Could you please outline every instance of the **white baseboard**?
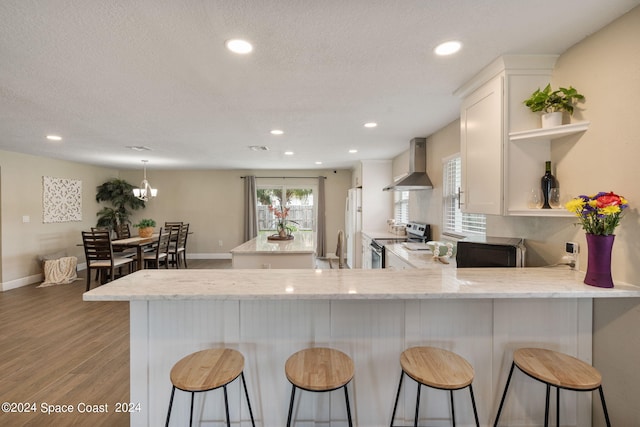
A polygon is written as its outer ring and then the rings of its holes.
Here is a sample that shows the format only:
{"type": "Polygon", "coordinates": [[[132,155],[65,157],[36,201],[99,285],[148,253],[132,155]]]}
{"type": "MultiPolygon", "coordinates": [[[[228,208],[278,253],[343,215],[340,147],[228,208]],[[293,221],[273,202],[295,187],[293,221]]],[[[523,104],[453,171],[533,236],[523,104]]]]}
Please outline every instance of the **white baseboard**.
{"type": "MultiPolygon", "coordinates": [[[[2,283],[0,283],[0,291],[2,292],[33,284],[44,280],[43,273],[34,275],[2,283]]],[[[226,253],[200,253],[196,254],[190,253],[187,254],[187,259],[232,259],[231,253],[226,253]]],[[[86,270],[86,263],[77,263],[77,271],[86,270]]]]}
{"type": "Polygon", "coordinates": [[[38,282],[42,282],[44,279],[44,274],[37,274],[13,280],[12,281],[4,282],[0,285],[0,290],[4,292],[21,287],[30,285],[38,282]]]}

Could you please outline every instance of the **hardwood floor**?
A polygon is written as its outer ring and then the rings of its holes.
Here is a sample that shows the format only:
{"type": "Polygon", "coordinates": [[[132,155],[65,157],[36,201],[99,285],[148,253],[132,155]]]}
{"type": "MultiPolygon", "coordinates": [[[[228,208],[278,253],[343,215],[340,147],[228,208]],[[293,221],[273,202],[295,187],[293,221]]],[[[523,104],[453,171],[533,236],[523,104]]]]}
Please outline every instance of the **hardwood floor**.
{"type": "MultiPolygon", "coordinates": [[[[129,403],[129,302],[86,302],[81,299],[85,288],[85,270],[78,273],[83,278],[71,284],[39,288],[36,284],[0,293],[0,402],[12,402],[17,413],[0,411],[0,427],[40,426],[129,426],[129,413],[117,412],[117,404],[129,403]],[[72,413],[46,413],[47,405],[70,405],[72,413]],[[95,409],[109,411],[101,413],[80,413],[84,406],[99,405],[95,409]],[[33,412],[26,414],[25,405],[33,412]]],[[[231,268],[231,260],[188,260],[189,268],[231,268]]],[[[61,411],[61,406],[53,407],[61,411]]]]}

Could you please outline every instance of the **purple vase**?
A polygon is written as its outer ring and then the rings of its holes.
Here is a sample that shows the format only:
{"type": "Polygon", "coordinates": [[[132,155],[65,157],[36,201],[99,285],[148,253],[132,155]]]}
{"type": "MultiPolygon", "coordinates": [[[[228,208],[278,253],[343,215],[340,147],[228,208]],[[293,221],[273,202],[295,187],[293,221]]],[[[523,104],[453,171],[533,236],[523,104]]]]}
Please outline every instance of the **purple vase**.
{"type": "Polygon", "coordinates": [[[584,281],[585,284],[605,288],[612,288],[614,285],[611,274],[611,259],[612,251],[615,235],[600,235],[586,234],[588,253],[588,262],[586,275],[584,281]]]}

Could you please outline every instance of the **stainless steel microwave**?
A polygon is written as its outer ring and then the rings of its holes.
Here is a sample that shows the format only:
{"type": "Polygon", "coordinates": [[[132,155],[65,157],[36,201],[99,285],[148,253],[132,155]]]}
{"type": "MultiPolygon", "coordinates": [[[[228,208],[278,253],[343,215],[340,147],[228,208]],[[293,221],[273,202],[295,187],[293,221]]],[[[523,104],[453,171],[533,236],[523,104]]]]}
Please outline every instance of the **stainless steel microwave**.
{"type": "Polygon", "coordinates": [[[487,267],[524,267],[526,250],[523,239],[519,238],[513,238],[491,237],[474,237],[466,238],[457,242],[456,262],[458,268],[487,267]]]}

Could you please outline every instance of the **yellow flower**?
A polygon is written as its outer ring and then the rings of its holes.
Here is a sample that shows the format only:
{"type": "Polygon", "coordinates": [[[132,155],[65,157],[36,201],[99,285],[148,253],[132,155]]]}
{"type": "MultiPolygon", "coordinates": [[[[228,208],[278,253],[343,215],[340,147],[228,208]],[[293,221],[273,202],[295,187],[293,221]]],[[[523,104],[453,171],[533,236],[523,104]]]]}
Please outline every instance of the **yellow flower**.
{"type": "Polygon", "coordinates": [[[565,204],[566,209],[571,212],[573,212],[579,215],[582,210],[583,210],[585,203],[583,199],[581,198],[574,198],[565,204]]]}
{"type": "Polygon", "coordinates": [[[618,205],[613,205],[615,206],[607,206],[600,209],[599,208],[599,213],[607,216],[616,214],[622,211],[618,205]]]}

